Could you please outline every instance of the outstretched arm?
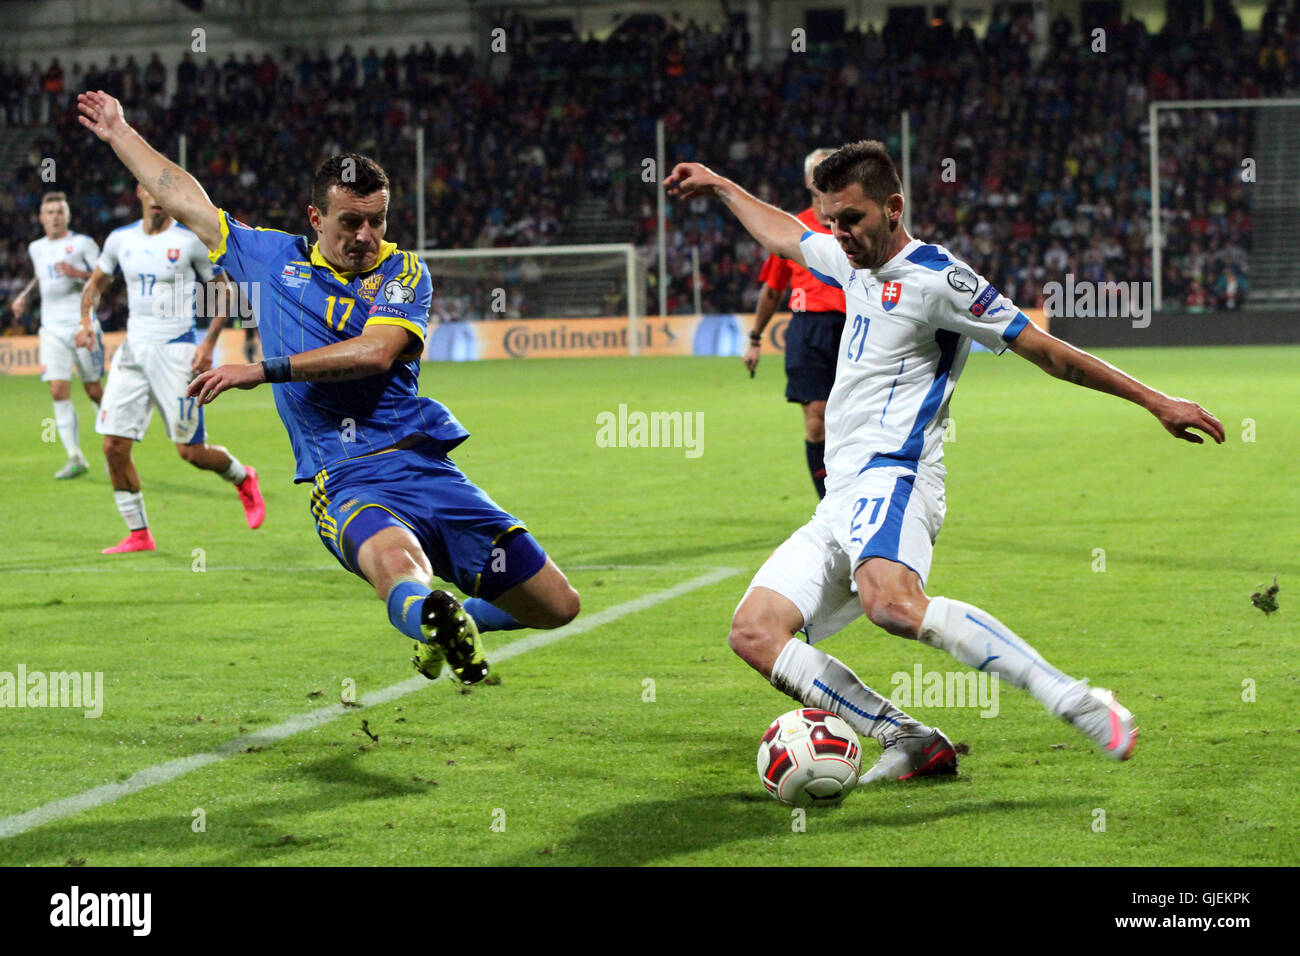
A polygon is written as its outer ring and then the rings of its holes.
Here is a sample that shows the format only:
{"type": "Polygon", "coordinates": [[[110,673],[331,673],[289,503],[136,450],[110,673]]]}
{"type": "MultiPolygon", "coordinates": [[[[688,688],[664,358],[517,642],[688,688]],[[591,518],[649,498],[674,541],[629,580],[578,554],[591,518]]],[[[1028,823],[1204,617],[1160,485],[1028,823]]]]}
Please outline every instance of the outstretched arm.
{"type": "Polygon", "coordinates": [[[664,187],[670,195],[689,199],[698,193],[712,196],[723,202],[736,216],[747,231],[769,252],[805,265],[799,241],[808,228],[795,217],[755,197],[736,184],[699,163],[678,163],[664,182],[664,187]]]}
{"type": "Polygon", "coordinates": [[[416,337],[400,326],[376,325],[367,326],[359,336],[284,358],[248,365],[225,365],[198,375],[189,385],[186,395],[199,398],[199,405],[208,404],[224,391],[232,388],[251,389],[268,381],[266,373],[271,363],[288,362],[288,376],[279,381],[339,381],[356,379],[387,372],[399,357],[410,350],[416,337]]]}
{"type": "Polygon", "coordinates": [[[221,240],[220,213],[196,179],[150,146],[125,120],[121,105],[116,99],[102,91],[78,93],[79,121],[102,140],[110,144],[119,158],[152,195],[169,215],[185,225],[210,249],[217,249],[221,240]]]}
{"type": "Polygon", "coordinates": [[[1204,432],[1220,444],[1224,441],[1224,430],[1220,421],[1196,403],[1157,392],[1111,365],[1052,336],[1030,322],[1011,343],[1011,349],[1055,377],[1131,401],[1150,411],[1173,436],[1195,443],[1203,443],[1202,437],[1188,430],[1194,428],[1204,432]]]}

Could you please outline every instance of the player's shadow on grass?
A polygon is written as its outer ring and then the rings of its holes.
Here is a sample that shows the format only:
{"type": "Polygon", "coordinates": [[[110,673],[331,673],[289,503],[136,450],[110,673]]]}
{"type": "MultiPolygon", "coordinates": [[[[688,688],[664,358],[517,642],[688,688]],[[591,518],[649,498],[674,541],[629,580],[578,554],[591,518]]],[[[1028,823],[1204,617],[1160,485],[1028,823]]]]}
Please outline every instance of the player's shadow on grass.
{"type": "MultiPolygon", "coordinates": [[[[211,803],[195,798],[206,814],[204,832],[192,831],[192,807],[178,805],[174,812],[117,821],[92,821],[81,818],[50,824],[6,841],[0,861],[4,865],[58,865],[70,858],[82,858],[88,866],[112,865],[102,851],[117,853],[143,848],[151,850],[149,865],[194,865],[196,853],[203,853],[202,865],[227,866],[268,865],[309,865],[300,852],[317,845],[334,847],[354,841],[358,834],[345,830],[307,837],[295,832],[296,821],[328,810],[397,797],[421,797],[430,793],[430,784],[366,771],[358,765],[355,744],[345,743],[350,752],[313,761],[286,772],[290,785],[299,785],[303,776],[319,781],[320,786],[287,800],[282,793],[258,800],[242,800],[226,791],[214,791],[211,803]]],[[[128,799],[149,799],[148,794],[128,799]]],[[[275,794],[275,786],[266,791],[275,794]]]]}
{"type": "MultiPolygon", "coordinates": [[[[764,793],[754,790],[631,803],[577,820],[574,834],[550,847],[532,850],[509,861],[507,865],[528,866],[549,863],[570,866],[636,866],[660,863],[689,865],[682,857],[743,841],[803,838],[792,829],[792,808],[782,806],[764,793]]],[[[806,818],[807,832],[834,836],[846,845],[861,845],[864,856],[858,861],[847,855],[835,865],[870,865],[869,842],[882,836],[904,839],[912,828],[956,817],[1079,805],[1077,796],[1062,796],[1050,799],[954,801],[942,797],[947,788],[962,787],[963,780],[889,784],[850,795],[841,807],[809,808],[806,818]],[[873,798],[904,788],[913,796],[928,795],[923,806],[900,806],[897,800],[880,800],[878,806],[868,805],[873,798]]],[[[779,865],[780,857],[767,851],[762,861],[779,865]]],[[[736,859],[737,865],[755,862],[736,859]]]]}

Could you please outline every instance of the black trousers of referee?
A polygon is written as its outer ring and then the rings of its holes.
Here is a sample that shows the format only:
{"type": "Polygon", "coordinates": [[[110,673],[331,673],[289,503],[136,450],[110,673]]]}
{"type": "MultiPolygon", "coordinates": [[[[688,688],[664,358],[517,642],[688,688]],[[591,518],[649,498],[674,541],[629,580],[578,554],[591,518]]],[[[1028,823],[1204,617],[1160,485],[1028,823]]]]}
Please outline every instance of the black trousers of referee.
{"type": "MultiPolygon", "coordinates": [[[[833,311],[795,312],[788,324],[785,339],[786,399],[801,404],[817,401],[826,402],[834,385],[839,348],[846,317],[844,313],[833,311]]],[[[824,497],[826,472],[824,460],[825,439],[817,442],[805,440],[805,451],[810,474],[819,497],[824,497]]]]}

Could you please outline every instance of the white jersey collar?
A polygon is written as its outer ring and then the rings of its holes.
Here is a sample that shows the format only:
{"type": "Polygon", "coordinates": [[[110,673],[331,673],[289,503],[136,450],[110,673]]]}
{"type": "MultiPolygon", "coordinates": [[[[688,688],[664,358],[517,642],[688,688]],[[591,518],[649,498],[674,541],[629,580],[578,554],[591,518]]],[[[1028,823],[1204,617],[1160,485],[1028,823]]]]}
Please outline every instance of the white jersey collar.
{"type": "Polygon", "coordinates": [[[886,276],[893,271],[901,271],[905,265],[909,256],[925,243],[914,237],[894,256],[892,257],[877,270],[869,270],[871,274],[876,277],[886,276]]]}

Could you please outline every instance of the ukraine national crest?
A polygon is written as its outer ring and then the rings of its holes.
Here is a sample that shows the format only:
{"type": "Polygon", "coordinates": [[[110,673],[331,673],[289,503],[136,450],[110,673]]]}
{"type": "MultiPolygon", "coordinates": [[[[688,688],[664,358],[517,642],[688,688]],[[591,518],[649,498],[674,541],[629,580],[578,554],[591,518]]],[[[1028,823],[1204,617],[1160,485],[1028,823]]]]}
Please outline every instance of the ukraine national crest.
{"type": "Polygon", "coordinates": [[[174,263],[179,259],[181,250],[178,248],[169,248],[167,251],[167,257],[169,262],[174,263]]]}
{"type": "Polygon", "coordinates": [[[375,298],[383,278],[382,272],[377,271],[359,281],[358,288],[358,292],[361,298],[365,300],[367,304],[372,304],[375,298]]]}
{"type": "Polygon", "coordinates": [[[887,312],[892,310],[901,301],[901,283],[897,282],[885,282],[882,288],[881,299],[881,305],[887,312]]]}

